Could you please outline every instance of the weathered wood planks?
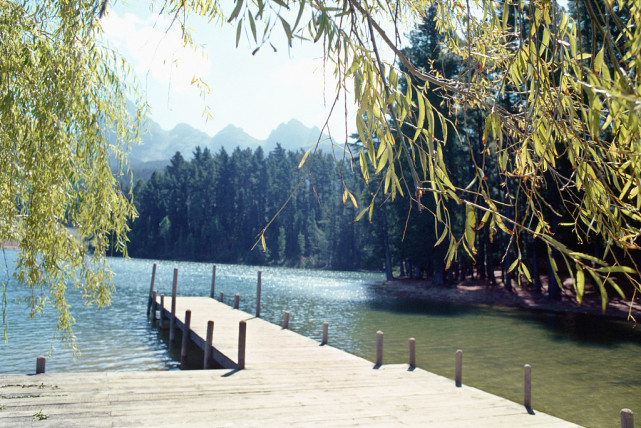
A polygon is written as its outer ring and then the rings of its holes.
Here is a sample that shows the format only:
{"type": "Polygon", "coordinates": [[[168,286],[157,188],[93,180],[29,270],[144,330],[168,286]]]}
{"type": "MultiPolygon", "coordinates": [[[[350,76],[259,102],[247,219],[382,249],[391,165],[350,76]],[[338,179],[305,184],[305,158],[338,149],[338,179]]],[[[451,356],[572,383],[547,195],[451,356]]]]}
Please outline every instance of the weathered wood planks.
{"type": "MultiPolygon", "coordinates": [[[[176,314],[191,313],[189,337],[193,345],[206,347],[209,320],[214,322],[212,355],[227,369],[216,370],[90,373],[75,374],[0,375],[0,426],[167,426],[178,425],[201,426],[356,426],[437,426],[441,427],[482,426],[564,427],[577,426],[537,411],[533,415],[523,406],[464,385],[457,388],[453,381],[420,369],[408,370],[410,365],[382,365],[375,370],[373,363],[302,336],[208,298],[178,297],[170,302],[176,314]],[[245,370],[237,370],[240,321],[246,324],[245,370]]],[[[182,329],[186,320],[177,315],[175,324],[182,329]]]]}

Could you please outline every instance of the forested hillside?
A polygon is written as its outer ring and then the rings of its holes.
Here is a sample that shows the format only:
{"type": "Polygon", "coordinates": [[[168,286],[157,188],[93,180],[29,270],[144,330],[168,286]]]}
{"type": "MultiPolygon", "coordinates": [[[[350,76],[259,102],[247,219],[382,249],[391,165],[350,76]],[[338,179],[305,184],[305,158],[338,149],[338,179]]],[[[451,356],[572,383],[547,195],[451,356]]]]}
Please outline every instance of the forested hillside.
{"type": "Polygon", "coordinates": [[[356,211],[352,204],[342,204],[339,170],[350,186],[360,186],[360,179],[350,169],[348,163],[337,163],[331,155],[319,154],[314,158],[310,176],[305,176],[306,169],[297,169],[303,152],[287,152],[279,145],[266,156],[260,148],[254,150],[237,148],[230,155],[223,149],[212,155],[209,150],[197,148],[191,162],[185,161],[182,154],[176,153],[164,172],[155,172],[148,181],[139,180],[134,189],[134,198],[140,217],[133,223],[129,251],[131,256],[215,261],[233,263],[251,263],[339,269],[374,269],[382,267],[376,254],[378,250],[367,222],[353,223],[356,211]],[[300,182],[300,186],[266,232],[267,252],[260,244],[251,250],[258,238],[258,234],[285,203],[300,182]]]}

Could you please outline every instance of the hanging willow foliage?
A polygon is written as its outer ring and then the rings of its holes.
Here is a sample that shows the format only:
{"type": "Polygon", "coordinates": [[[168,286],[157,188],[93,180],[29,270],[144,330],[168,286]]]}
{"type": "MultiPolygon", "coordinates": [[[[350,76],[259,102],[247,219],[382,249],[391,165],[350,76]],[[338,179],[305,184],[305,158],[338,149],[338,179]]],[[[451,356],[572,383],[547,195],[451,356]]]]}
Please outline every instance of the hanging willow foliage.
{"type": "MultiPolygon", "coordinates": [[[[540,240],[562,255],[575,282],[578,301],[582,299],[586,270],[601,292],[604,311],[607,299],[604,283],[624,296],[611,274],[624,274],[638,290],[638,270],[630,251],[638,249],[641,200],[641,135],[639,127],[641,104],[641,28],[641,8],[636,0],[623,0],[598,2],[579,0],[589,13],[587,19],[603,46],[593,43],[592,52],[584,52],[579,25],[552,0],[489,1],[475,0],[443,2],[410,0],[394,2],[347,0],[335,2],[274,1],[237,2],[227,20],[236,24],[240,35],[243,23],[250,22],[250,38],[260,48],[280,25],[290,43],[295,39],[321,41],[338,80],[337,99],[351,90],[359,107],[355,123],[363,148],[357,156],[365,181],[369,180],[371,171],[381,177],[381,191],[392,198],[407,193],[422,209],[422,197],[434,197],[436,221],[442,223],[446,232],[438,240],[448,247],[445,264],[450,265],[461,246],[474,259],[476,231],[485,226],[491,229],[490,237],[502,232],[511,236],[517,249],[524,234],[540,240]],[[453,109],[481,111],[485,120],[481,153],[477,153],[465,136],[458,136],[461,143],[468,145],[476,176],[472,183],[458,183],[445,164],[442,151],[448,136],[435,137],[435,125],[446,132],[448,121],[429,101],[427,94],[437,88],[453,109]],[[399,25],[419,22],[431,6],[436,6],[436,27],[446,40],[441,50],[466,65],[455,79],[446,79],[426,64],[413,64],[400,48],[399,25]],[[571,219],[569,223],[579,243],[597,235],[606,246],[601,258],[578,252],[556,239],[550,226],[553,217],[560,217],[560,208],[552,206],[545,196],[554,188],[571,219]],[[464,237],[454,236],[447,202],[466,204],[464,237]],[[501,201],[491,196],[484,169],[487,164],[496,165],[504,186],[501,201]],[[409,183],[400,175],[402,159],[409,165],[412,179],[409,183]],[[509,97],[517,111],[506,111],[499,101],[509,97]],[[384,62],[380,51],[394,52],[394,61],[384,62]],[[570,174],[556,164],[561,157],[570,164],[570,174]],[[407,83],[404,93],[398,88],[401,79],[407,83]],[[518,206],[527,207],[517,218],[518,206]],[[408,124],[414,132],[401,132],[408,124]]],[[[532,277],[520,254],[508,270],[517,270],[527,278],[532,277]]],[[[357,218],[372,214],[376,194],[357,218]]],[[[177,9],[191,7],[177,2],[167,2],[177,9]]]]}
{"type": "MultiPolygon", "coordinates": [[[[93,2],[62,1],[18,2],[2,0],[0,6],[0,240],[17,242],[20,247],[13,276],[19,283],[30,288],[30,293],[25,300],[32,317],[50,303],[59,313],[57,336],[75,348],[72,330],[74,320],[66,299],[67,287],[72,283],[88,305],[108,306],[112,289],[111,275],[104,261],[104,255],[111,241],[115,247],[124,250],[128,222],[136,212],[129,198],[120,191],[111,169],[110,159],[123,159],[120,147],[111,147],[106,138],[109,129],[124,142],[136,141],[139,127],[131,119],[126,107],[127,88],[121,79],[124,70],[119,68],[119,60],[113,53],[98,47],[96,40],[99,29],[93,2]]],[[[4,315],[9,302],[2,298],[4,315]]],[[[4,332],[7,339],[6,316],[3,316],[4,332]]],[[[3,282],[3,295],[9,283],[6,278],[3,282]]]]}

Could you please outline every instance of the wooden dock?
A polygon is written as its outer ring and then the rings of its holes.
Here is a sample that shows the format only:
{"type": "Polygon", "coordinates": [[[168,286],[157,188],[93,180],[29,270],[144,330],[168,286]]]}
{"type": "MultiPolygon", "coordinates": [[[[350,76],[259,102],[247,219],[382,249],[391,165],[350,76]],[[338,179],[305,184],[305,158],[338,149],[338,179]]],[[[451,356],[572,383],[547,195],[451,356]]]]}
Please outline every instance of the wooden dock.
{"type": "MultiPolygon", "coordinates": [[[[189,346],[206,347],[208,321],[213,320],[213,356],[225,369],[208,370],[141,372],[117,372],[70,374],[0,375],[0,426],[170,426],[174,425],[203,426],[359,426],[518,427],[568,427],[576,425],[465,385],[456,386],[454,381],[408,365],[379,365],[302,336],[210,298],[196,297],[178,297],[175,301],[176,327],[183,328],[186,322],[185,312],[191,310],[189,346]],[[239,369],[239,326],[243,321],[246,327],[245,370],[239,369]]],[[[165,298],[165,316],[171,315],[172,298],[165,298]]]]}

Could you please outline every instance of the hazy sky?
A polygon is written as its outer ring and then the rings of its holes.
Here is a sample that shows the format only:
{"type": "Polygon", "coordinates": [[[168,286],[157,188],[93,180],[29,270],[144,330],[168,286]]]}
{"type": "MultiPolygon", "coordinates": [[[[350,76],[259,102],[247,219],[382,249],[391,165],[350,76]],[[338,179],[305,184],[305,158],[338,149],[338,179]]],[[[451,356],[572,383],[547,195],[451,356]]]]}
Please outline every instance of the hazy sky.
{"type": "MultiPolygon", "coordinates": [[[[235,26],[215,24],[191,18],[187,24],[195,30],[196,42],[204,48],[198,52],[182,46],[179,26],[175,25],[168,31],[169,21],[149,11],[148,2],[133,1],[126,4],[120,2],[110,9],[102,24],[110,46],[115,48],[128,60],[151,107],[151,117],[165,129],[170,129],[179,123],[186,123],[213,135],[229,124],[240,127],[256,138],[264,138],[281,123],[294,118],[310,127],[323,125],[334,97],[335,82],[331,78],[330,64],[327,71],[328,79],[323,78],[322,47],[309,43],[289,49],[282,39],[276,39],[277,53],[268,45],[252,56],[253,47],[243,35],[239,48],[235,48],[235,26]],[[203,101],[197,88],[189,84],[194,76],[199,76],[210,85],[212,93],[203,101]],[[205,102],[210,106],[214,119],[206,122],[202,115],[205,102]]],[[[331,130],[336,140],[341,141],[345,136],[344,109],[335,112],[331,130]]],[[[353,113],[348,115],[348,129],[354,129],[353,113]]]]}

